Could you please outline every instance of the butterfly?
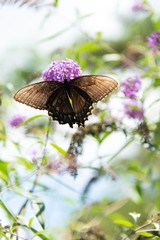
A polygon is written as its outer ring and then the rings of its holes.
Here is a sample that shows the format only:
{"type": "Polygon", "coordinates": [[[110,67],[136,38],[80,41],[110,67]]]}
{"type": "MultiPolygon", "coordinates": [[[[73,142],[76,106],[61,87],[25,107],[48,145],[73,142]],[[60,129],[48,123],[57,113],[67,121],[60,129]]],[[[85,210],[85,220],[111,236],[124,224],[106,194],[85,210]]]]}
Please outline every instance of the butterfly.
{"type": "Polygon", "coordinates": [[[118,85],[117,81],[108,76],[98,75],[88,75],[84,76],[81,76],[69,81],[65,80],[62,84],[62,82],[54,81],[55,80],[38,82],[33,84],[28,85],[18,90],[14,96],[15,100],[22,103],[37,109],[44,110],[48,110],[48,115],[52,117],[54,121],[57,120],[60,124],[64,124],[68,123],[72,128],[74,123],[79,126],[83,126],[89,115],[91,115],[91,111],[93,108],[93,103],[95,103],[102,99],[116,89],[118,85]]]}

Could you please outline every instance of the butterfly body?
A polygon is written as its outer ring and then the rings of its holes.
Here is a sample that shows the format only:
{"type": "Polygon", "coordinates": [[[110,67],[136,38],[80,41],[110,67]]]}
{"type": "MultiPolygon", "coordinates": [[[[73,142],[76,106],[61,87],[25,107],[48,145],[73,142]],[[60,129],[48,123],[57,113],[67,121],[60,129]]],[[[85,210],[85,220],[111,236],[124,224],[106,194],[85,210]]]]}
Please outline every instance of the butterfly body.
{"type": "Polygon", "coordinates": [[[68,123],[72,128],[74,123],[79,125],[77,126],[84,126],[84,123],[88,118],[93,108],[93,104],[111,93],[118,85],[117,81],[109,77],[98,75],[87,75],[78,77],[72,80],[64,80],[64,83],[52,80],[50,81],[45,81],[31,84],[19,90],[14,96],[15,100],[35,108],[43,110],[47,110],[49,115],[54,119],[52,120],[57,120],[60,124],[64,124],[68,123]]]}

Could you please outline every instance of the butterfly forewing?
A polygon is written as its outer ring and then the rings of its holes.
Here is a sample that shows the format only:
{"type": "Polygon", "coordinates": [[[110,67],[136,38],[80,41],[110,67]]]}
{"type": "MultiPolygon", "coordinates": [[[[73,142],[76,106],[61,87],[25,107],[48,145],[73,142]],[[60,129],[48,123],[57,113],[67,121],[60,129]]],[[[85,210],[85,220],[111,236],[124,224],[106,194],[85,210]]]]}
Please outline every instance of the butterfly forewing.
{"type": "Polygon", "coordinates": [[[90,75],[86,76],[82,76],[75,79],[71,82],[71,84],[73,87],[77,87],[81,89],[89,95],[93,102],[96,102],[102,99],[106,96],[110,94],[112,91],[116,89],[118,85],[117,81],[109,77],[98,75],[90,75]]]}
{"type": "Polygon", "coordinates": [[[46,104],[49,98],[53,93],[53,91],[55,91],[61,87],[63,86],[63,84],[58,82],[52,81],[43,81],[45,82],[34,83],[36,84],[31,84],[19,90],[14,96],[15,100],[30,106],[35,108],[38,109],[47,109],[47,105],[46,104]]]}

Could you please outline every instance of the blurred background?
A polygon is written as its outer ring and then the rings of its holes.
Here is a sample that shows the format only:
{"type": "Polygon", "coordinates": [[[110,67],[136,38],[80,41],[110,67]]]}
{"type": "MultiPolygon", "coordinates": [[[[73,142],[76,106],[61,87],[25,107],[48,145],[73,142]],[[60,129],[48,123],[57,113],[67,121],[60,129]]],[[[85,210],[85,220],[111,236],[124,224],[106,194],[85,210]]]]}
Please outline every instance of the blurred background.
{"type": "Polygon", "coordinates": [[[0,79],[0,185],[1,190],[0,211],[0,239],[90,239],[159,239],[159,192],[160,183],[159,174],[160,170],[159,159],[159,115],[159,95],[160,73],[158,68],[159,56],[151,53],[147,43],[147,38],[152,32],[160,30],[160,2],[155,0],[145,1],[127,0],[98,1],[84,0],[52,1],[34,0],[4,1],[0,0],[0,64],[1,68],[0,79]],[[16,102],[13,98],[14,93],[20,88],[34,81],[42,81],[41,72],[53,61],[68,58],[78,62],[84,74],[102,74],[114,77],[119,83],[119,89],[108,99],[97,104],[84,129],[72,128],[49,120],[47,112],[37,110],[16,102]],[[142,87],[139,97],[144,106],[145,116],[141,121],[122,115],[122,109],[124,97],[120,86],[128,77],[140,76],[142,83],[142,87]],[[24,120],[19,124],[14,124],[12,120],[18,117],[24,120]],[[72,158],[67,154],[71,154],[72,158]]]}

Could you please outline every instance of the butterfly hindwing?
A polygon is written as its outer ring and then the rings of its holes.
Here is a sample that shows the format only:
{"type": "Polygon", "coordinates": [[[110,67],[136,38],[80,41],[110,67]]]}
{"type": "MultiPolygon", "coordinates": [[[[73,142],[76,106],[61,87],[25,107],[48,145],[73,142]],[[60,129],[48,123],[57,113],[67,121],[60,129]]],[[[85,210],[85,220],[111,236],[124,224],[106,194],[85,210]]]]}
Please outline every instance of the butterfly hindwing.
{"type": "Polygon", "coordinates": [[[92,102],[90,98],[86,93],[79,89],[69,88],[69,91],[64,87],[59,90],[53,92],[53,93],[50,97],[47,102],[48,109],[48,113],[51,117],[52,115],[53,120],[58,120],[60,124],[63,124],[68,123],[71,127],[76,123],[80,126],[84,126],[85,121],[91,113],[92,106],[92,102]]]}
{"type": "Polygon", "coordinates": [[[110,94],[112,91],[116,89],[118,85],[117,81],[116,81],[110,77],[99,75],[89,75],[85,76],[81,76],[77,78],[76,78],[72,81],[71,82],[71,86],[80,88],[82,90],[89,95],[93,102],[96,102],[102,99],[106,96],[110,94]]]}
{"type": "Polygon", "coordinates": [[[19,102],[23,103],[32,107],[43,110],[43,109],[47,109],[47,105],[46,104],[49,98],[53,93],[53,91],[55,91],[64,85],[61,83],[54,81],[43,81],[45,82],[40,82],[32,84],[20,89],[14,96],[15,100],[19,102]]]}
{"type": "Polygon", "coordinates": [[[63,87],[60,90],[56,91],[55,90],[49,98],[47,102],[48,115],[52,116],[53,120],[57,120],[60,124],[64,124],[68,123],[72,128],[72,126],[75,122],[73,109],[70,101],[69,96],[66,90],[63,85],[63,87]]]}
{"type": "Polygon", "coordinates": [[[81,89],[77,88],[70,88],[70,97],[72,100],[72,109],[73,107],[75,121],[78,125],[79,126],[84,126],[84,122],[89,118],[87,117],[91,114],[91,110],[93,109],[92,103],[93,103],[90,97],[84,92],[81,89]]]}

